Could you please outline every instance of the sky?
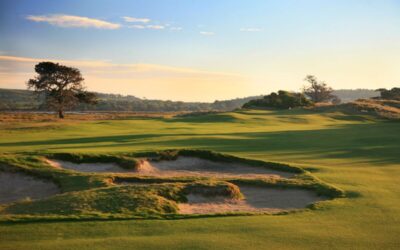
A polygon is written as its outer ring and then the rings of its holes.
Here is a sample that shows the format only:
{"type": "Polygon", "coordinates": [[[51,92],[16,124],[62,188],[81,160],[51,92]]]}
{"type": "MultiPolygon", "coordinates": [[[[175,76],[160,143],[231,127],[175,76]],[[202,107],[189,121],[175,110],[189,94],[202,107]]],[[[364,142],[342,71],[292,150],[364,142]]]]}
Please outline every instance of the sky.
{"type": "Polygon", "coordinates": [[[88,91],[93,91],[137,96],[141,98],[188,101],[210,101],[265,94],[279,90],[300,91],[305,84],[304,77],[311,74],[336,89],[363,88],[373,89],[400,86],[400,0],[252,0],[56,0],[0,0],[0,88],[11,88],[24,89],[28,79],[35,76],[34,65],[42,61],[51,61],[78,68],[82,71],[88,91]]]}

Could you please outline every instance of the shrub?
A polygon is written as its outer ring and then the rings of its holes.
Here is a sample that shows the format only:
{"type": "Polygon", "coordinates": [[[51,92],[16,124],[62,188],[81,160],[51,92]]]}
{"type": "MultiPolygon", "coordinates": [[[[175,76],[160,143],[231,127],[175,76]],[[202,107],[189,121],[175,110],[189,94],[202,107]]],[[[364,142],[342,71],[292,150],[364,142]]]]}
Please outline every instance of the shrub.
{"type": "Polygon", "coordinates": [[[396,87],[390,90],[384,89],[380,89],[376,90],[379,91],[381,96],[381,99],[390,100],[400,100],[400,88],[396,88],[396,87]]]}
{"type": "Polygon", "coordinates": [[[252,100],[243,105],[243,108],[270,108],[287,109],[291,108],[309,106],[313,103],[308,99],[301,93],[290,92],[281,90],[276,93],[274,92],[269,95],[265,96],[261,99],[252,100]]]}

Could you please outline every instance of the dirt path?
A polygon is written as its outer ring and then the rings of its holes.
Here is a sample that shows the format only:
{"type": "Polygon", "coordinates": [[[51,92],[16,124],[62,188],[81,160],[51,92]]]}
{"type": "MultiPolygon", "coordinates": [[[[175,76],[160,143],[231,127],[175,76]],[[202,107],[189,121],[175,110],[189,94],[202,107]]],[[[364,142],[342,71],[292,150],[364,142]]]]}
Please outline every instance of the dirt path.
{"type": "Polygon", "coordinates": [[[58,186],[51,182],[39,179],[20,173],[0,172],[0,204],[8,203],[17,201],[22,200],[26,198],[35,199],[39,199],[44,198],[60,193],[58,186]]]}
{"type": "Polygon", "coordinates": [[[242,200],[234,200],[221,196],[211,197],[198,194],[190,194],[186,197],[188,198],[188,203],[182,203],[178,205],[181,214],[206,214],[217,213],[240,212],[278,212],[283,210],[303,208],[310,204],[325,199],[320,197],[310,191],[297,189],[277,189],[266,187],[243,185],[238,185],[242,193],[246,198],[242,200]]]}

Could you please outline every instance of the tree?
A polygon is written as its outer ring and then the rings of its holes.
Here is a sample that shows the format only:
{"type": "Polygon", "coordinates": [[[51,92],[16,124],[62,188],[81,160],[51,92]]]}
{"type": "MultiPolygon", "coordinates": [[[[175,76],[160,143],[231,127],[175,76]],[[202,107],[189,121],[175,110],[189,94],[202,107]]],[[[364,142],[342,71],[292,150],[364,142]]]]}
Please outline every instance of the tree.
{"type": "Polygon", "coordinates": [[[35,70],[38,75],[33,79],[30,79],[27,83],[28,88],[33,90],[38,93],[44,93],[45,97],[45,105],[49,108],[53,109],[58,112],[59,118],[64,118],[64,111],[74,107],[80,103],[95,104],[98,102],[95,94],[90,92],[85,91],[83,84],[84,79],[78,69],[61,65],[57,63],[49,62],[40,62],[35,66],[35,70]]]}
{"type": "Polygon", "coordinates": [[[315,103],[320,102],[327,102],[333,100],[337,101],[336,100],[337,97],[332,94],[333,90],[331,87],[327,86],[327,84],[326,83],[322,81],[318,81],[316,77],[312,75],[307,75],[305,79],[304,80],[308,82],[310,85],[303,88],[303,93],[308,97],[315,103]]]}
{"type": "Polygon", "coordinates": [[[280,90],[278,93],[273,92],[269,95],[265,96],[261,99],[252,100],[244,104],[242,108],[270,108],[287,109],[291,108],[309,106],[313,103],[308,99],[301,93],[297,93],[280,90]]]}
{"type": "Polygon", "coordinates": [[[389,90],[383,88],[375,90],[380,92],[381,99],[396,100],[400,100],[400,88],[395,87],[390,90],[389,90]]]}

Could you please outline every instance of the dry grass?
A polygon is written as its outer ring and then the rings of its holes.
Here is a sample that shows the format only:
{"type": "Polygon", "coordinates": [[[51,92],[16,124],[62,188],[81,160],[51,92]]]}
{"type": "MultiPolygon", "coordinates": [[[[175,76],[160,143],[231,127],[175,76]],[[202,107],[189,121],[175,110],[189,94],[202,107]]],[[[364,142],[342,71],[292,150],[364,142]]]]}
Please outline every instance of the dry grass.
{"type": "Polygon", "coordinates": [[[352,102],[336,105],[329,103],[318,103],[309,109],[320,111],[338,110],[350,114],[359,113],[378,116],[378,117],[393,120],[400,120],[400,101],[394,100],[365,99],[359,99],[352,102]]]}
{"type": "Polygon", "coordinates": [[[375,113],[379,116],[384,118],[393,119],[400,119],[400,101],[392,100],[382,100],[364,99],[360,99],[349,104],[351,104],[352,105],[360,111],[364,113],[368,113],[371,112],[375,113]]]}
{"type": "Polygon", "coordinates": [[[157,117],[162,118],[170,118],[177,115],[184,113],[182,112],[93,112],[71,113],[67,113],[65,119],[59,119],[56,113],[51,113],[27,112],[0,112],[0,122],[16,122],[25,121],[48,122],[52,122],[56,121],[63,122],[83,121],[96,120],[116,120],[120,119],[141,118],[153,118],[157,117]]]}

